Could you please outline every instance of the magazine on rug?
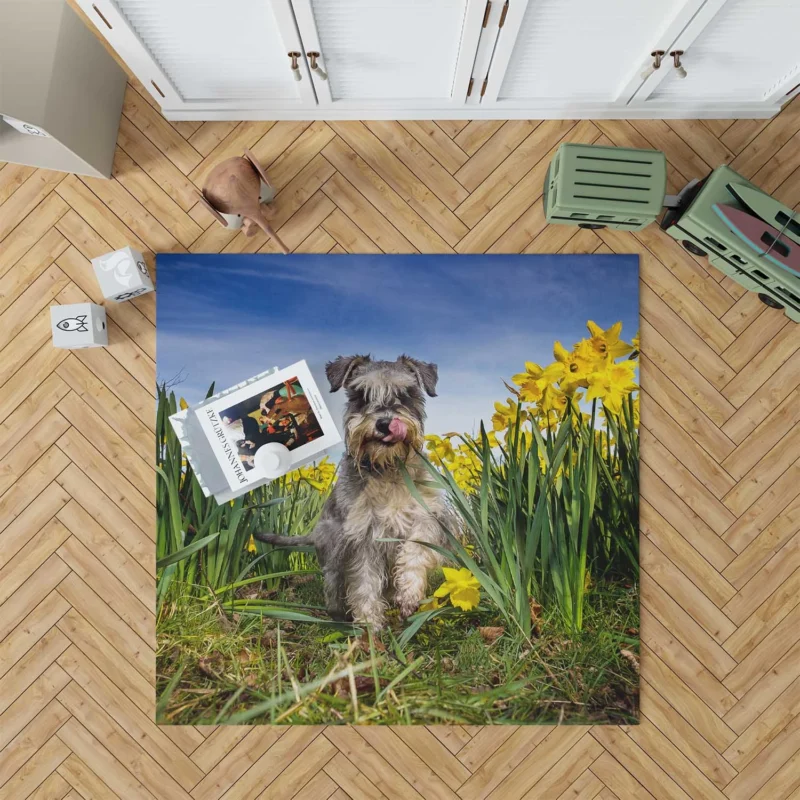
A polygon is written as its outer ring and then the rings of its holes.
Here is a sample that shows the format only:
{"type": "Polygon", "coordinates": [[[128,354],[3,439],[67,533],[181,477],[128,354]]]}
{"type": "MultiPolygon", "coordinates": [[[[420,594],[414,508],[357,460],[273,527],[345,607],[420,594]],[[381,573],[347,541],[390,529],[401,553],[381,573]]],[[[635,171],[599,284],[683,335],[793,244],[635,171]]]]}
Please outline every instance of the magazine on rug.
{"type": "Polygon", "coordinates": [[[229,489],[234,491],[261,483],[267,478],[259,459],[259,451],[264,445],[277,443],[286,447],[291,456],[285,471],[291,471],[342,440],[305,361],[299,361],[284,369],[274,372],[231,393],[226,393],[192,410],[227,481],[229,489]]]}

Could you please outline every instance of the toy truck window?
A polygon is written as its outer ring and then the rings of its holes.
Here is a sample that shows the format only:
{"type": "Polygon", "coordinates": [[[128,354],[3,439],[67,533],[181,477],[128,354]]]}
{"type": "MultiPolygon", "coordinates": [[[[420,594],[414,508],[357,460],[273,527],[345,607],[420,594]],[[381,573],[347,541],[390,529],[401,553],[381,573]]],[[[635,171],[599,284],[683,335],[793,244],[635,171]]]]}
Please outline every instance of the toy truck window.
{"type": "Polygon", "coordinates": [[[800,298],[788,290],[782,287],[778,287],[776,290],[787,298],[800,305],[800,298]]]}
{"type": "Polygon", "coordinates": [[[800,222],[794,219],[790,219],[788,215],[784,212],[778,212],[776,216],[776,221],[779,227],[787,229],[791,233],[800,236],[800,222]]]}
{"type": "Polygon", "coordinates": [[[785,258],[790,254],[790,248],[782,241],[777,239],[767,232],[764,232],[761,237],[761,241],[768,246],[769,249],[774,251],[779,255],[785,258]]]}

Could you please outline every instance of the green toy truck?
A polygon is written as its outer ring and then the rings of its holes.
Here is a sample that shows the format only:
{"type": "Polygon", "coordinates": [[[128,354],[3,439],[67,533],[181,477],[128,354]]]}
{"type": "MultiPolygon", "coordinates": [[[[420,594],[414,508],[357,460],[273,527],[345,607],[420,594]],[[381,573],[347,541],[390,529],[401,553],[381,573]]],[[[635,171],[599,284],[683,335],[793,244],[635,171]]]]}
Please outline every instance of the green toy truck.
{"type": "Polygon", "coordinates": [[[544,205],[548,222],[577,225],[584,228],[600,228],[607,227],[624,230],[640,230],[656,220],[662,210],[666,186],[666,160],[663,152],[652,150],[641,150],[578,144],[563,144],[558,150],[548,169],[544,190],[544,205]]]}
{"type": "MultiPolygon", "coordinates": [[[[756,252],[732,230],[714,210],[714,206],[726,206],[748,211],[731,187],[746,186],[766,197],[759,189],[728,166],[721,166],[714,170],[703,180],[687,187],[681,194],[676,207],[668,209],[659,225],[667,234],[681,242],[685,249],[697,256],[708,256],[710,263],[747,289],[756,292],[766,305],[784,309],[787,316],[795,322],[800,322],[800,274],[781,267],[756,252]]],[[[785,209],[789,220],[793,217],[792,210],[785,209]]]]}
{"type": "Polygon", "coordinates": [[[790,319],[800,323],[800,272],[797,267],[800,254],[800,216],[771,198],[728,166],[721,166],[699,181],[694,179],[676,196],[666,196],[666,159],[661,151],[563,143],[548,167],[542,198],[548,223],[575,225],[592,229],[609,228],[636,231],[655,221],[667,206],[659,226],[694,255],[708,258],[710,263],[748,290],[756,292],[765,305],[783,310],[790,319]],[[730,220],[744,220],[746,230],[734,224],[730,220]]]}

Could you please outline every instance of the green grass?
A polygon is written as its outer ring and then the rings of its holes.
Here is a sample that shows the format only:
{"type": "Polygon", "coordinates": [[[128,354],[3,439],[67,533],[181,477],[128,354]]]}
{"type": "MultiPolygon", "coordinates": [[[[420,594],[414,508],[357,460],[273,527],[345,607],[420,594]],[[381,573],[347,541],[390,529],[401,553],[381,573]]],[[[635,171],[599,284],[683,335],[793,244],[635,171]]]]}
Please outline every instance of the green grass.
{"type": "MultiPolygon", "coordinates": [[[[162,606],[158,624],[158,665],[159,721],[163,724],[216,724],[228,722],[304,724],[370,723],[374,724],[635,723],[638,715],[638,676],[634,665],[638,654],[638,586],[616,583],[591,586],[587,594],[582,632],[570,634],[558,610],[544,611],[535,623],[530,640],[508,629],[492,644],[485,641],[479,627],[505,626],[501,614],[487,606],[468,613],[449,608],[428,619],[407,643],[399,644],[404,625],[390,612],[389,624],[375,641],[346,629],[336,630],[316,624],[234,613],[204,597],[199,587],[173,586],[173,601],[162,606]]],[[[284,589],[276,592],[253,584],[245,590],[256,600],[295,604],[314,616],[321,601],[321,578],[314,576],[286,580],[284,589]]]]}
{"type": "MultiPolygon", "coordinates": [[[[447,469],[428,463],[429,482],[443,491],[458,514],[459,528],[449,532],[449,562],[468,568],[481,584],[481,604],[469,613],[451,607],[419,613],[403,623],[393,611],[380,637],[362,627],[330,620],[323,609],[322,584],[313,548],[281,549],[258,542],[248,549],[254,530],[299,536],[312,530],[328,495],[326,484],[294,473],[222,506],[204,495],[167,420],[179,404],[160,388],[157,421],[158,719],[162,724],[275,723],[472,724],[635,723],[638,716],[638,448],[632,397],[603,433],[594,431],[595,406],[588,422],[568,408],[557,429],[542,431],[525,423],[521,407],[501,445],[491,449],[483,438],[465,440],[477,465],[474,483],[464,488],[447,469]],[[484,628],[503,629],[493,641],[484,628]]],[[[409,491],[423,503],[421,495],[408,478],[409,491]]],[[[431,591],[442,579],[441,573],[432,580],[431,591]]]]}

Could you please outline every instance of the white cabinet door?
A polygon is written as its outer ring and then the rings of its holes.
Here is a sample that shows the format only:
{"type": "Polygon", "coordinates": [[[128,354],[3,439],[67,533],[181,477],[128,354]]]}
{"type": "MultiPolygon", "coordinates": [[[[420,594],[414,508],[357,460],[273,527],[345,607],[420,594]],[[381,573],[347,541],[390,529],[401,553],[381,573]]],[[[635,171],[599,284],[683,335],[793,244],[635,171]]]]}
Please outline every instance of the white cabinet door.
{"type": "Polygon", "coordinates": [[[640,88],[631,105],[678,105],[682,107],[702,109],[708,103],[775,103],[792,94],[800,81],[800,46],[797,41],[800,30],[800,0],[708,0],[700,12],[680,35],[668,46],[668,51],[684,51],[680,58],[687,77],[681,78],[670,60],[640,88]]]}
{"type": "Polygon", "coordinates": [[[78,0],[79,4],[141,81],[165,110],[190,111],[194,108],[207,112],[258,109],[312,109],[316,102],[304,61],[300,62],[302,81],[295,80],[288,52],[300,52],[301,46],[289,0],[78,0]]]}
{"type": "Polygon", "coordinates": [[[487,0],[293,0],[293,7],[305,54],[320,53],[317,63],[327,75],[327,81],[317,74],[311,76],[320,108],[333,109],[417,109],[463,106],[487,0]]]}
{"type": "Polygon", "coordinates": [[[586,109],[597,103],[598,110],[614,104],[624,105],[641,84],[640,74],[650,60],[649,53],[658,48],[659,41],[674,38],[703,0],[509,0],[508,8],[489,67],[481,105],[514,108],[536,106],[563,111],[567,116],[572,107],[586,109]]]}

